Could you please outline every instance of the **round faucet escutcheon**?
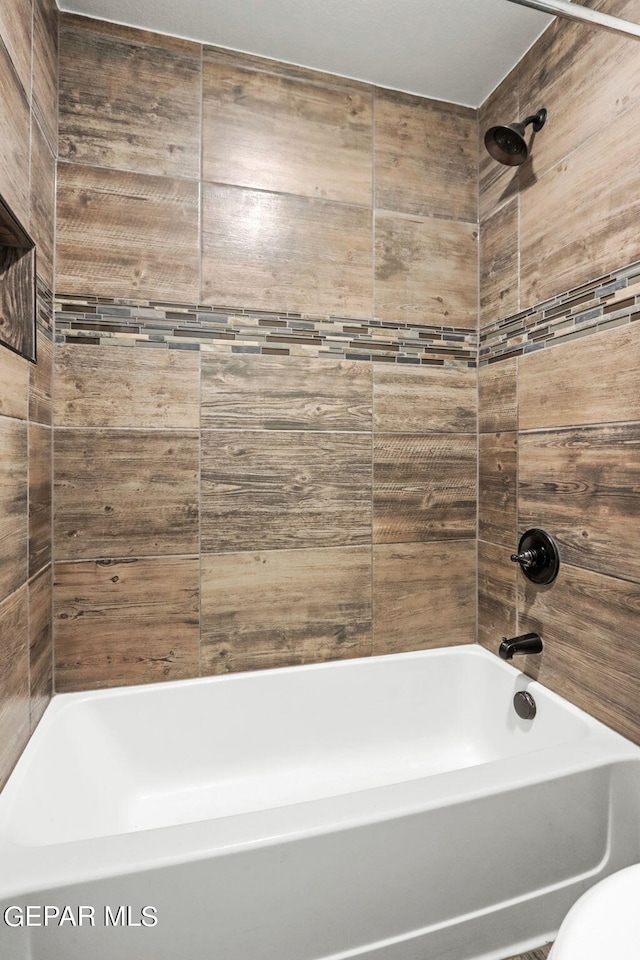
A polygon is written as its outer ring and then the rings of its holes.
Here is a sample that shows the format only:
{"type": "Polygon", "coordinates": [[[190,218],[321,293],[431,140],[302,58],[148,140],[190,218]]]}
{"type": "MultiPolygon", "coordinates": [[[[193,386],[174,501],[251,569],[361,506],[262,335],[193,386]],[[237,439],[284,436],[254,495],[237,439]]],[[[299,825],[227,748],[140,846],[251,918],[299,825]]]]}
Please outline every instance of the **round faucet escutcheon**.
{"type": "Polygon", "coordinates": [[[550,584],[556,579],[560,565],[560,557],[557,542],[545,531],[538,528],[529,529],[521,536],[518,546],[518,552],[511,555],[511,560],[519,564],[526,577],[531,581],[538,584],[550,584]]]}

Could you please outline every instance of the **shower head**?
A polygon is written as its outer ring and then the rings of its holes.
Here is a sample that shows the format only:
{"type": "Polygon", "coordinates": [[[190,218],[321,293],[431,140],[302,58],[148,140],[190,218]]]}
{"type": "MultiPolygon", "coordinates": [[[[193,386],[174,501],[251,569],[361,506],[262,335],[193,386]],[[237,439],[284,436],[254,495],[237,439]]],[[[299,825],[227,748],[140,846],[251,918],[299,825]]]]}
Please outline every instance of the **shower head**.
{"type": "Polygon", "coordinates": [[[509,166],[521,165],[527,158],[529,149],[524,137],[525,128],[531,123],[535,132],[543,128],[547,115],[547,110],[543,108],[534,115],[527,117],[523,122],[515,122],[505,126],[501,125],[492,127],[486,132],[484,140],[486,148],[491,156],[502,164],[509,166]]]}

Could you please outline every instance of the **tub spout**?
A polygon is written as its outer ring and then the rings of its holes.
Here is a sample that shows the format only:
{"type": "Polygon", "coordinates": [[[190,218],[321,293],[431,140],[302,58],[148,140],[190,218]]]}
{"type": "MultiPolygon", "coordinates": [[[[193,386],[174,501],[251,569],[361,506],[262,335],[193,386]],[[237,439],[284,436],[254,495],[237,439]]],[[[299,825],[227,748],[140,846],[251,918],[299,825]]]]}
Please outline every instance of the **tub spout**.
{"type": "Polygon", "coordinates": [[[499,656],[503,659],[508,660],[512,659],[515,655],[540,654],[543,649],[543,641],[539,634],[533,632],[509,639],[503,636],[499,649],[499,656]]]}

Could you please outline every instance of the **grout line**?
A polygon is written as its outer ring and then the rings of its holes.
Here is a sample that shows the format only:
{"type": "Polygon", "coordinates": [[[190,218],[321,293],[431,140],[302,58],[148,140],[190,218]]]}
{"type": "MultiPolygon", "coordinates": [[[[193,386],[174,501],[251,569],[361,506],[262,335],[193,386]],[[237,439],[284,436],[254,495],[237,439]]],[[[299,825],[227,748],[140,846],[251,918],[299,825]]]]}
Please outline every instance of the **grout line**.
{"type": "Polygon", "coordinates": [[[30,584],[40,577],[48,568],[53,566],[52,561],[48,561],[48,562],[42,565],[41,567],[28,577],[27,583],[30,584]]]}
{"type": "Polygon", "coordinates": [[[532,436],[553,433],[569,433],[577,430],[584,431],[596,431],[604,428],[609,429],[639,426],[640,422],[640,418],[635,420],[605,421],[597,421],[585,423],[578,423],[532,428],[518,429],[519,434],[525,436],[532,436]]]}
{"type": "Polygon", "coordinates": [[[319,204],[335,205],[342,207],[354,208],[358,210],[370,210],[369,204],[359,203],[320,196],[308,193],[294,193],[290,191],[271,189],[264,187],[250,187],[221,180],[209,180],[203,177],[202,183],[235,191],[251,194],[255,193],[263,195],[292,198],[313,201],[319,204]]]}
{"type": "MultiPolygon", "coordinates": [[[[37,421],[29,421],[28,410],[25,417],[14,416],[5,414],[0,414],[0,422],[5,421],[10,421],[16,423],[21,423],[28,424],[29,422],[40,423],[37,421]]],[[[29,381],[27,379],[27,407],[29,402],[28,397],[29,387],[28,385],[29,381]]],[[[43,426],[47,426],[47,424],[38,424],[43,426]]],[[[2,348],[1,344],[0,348],[2,348]]]]}
{"type": "Polygon", "coordinates": [[[376,233],[376,115],[376,97],[375,88],[371,92],[372,116],[371,161],[371,279],[371,317],[375,318],[376,292],[376,251],[375,247],[376,233]]]}
{"type": "Polygon", "coordinates": [[[199,163],[198,196],[198,293],[201,303],[204,294],[203,289],[203,250],[204,234],[203,211],[203,186],[204,164],[204,122],[203,118],[204,110],[204,48],[201,44],[200,49],[200,87],[199,110],[199,163]]]}
{"type": "Polygon", "coordinates": [[[74,425],[60,425],[56,426],[56,431],[72,432],[75,431],[93,431],[117,433],[121,432],[144,433],[175,433],[193,435],[199,435],[199,429],[195,427],[153,427],[143,426],[139,427],[123,426],[105,426],[79,423],[74,425]]]}
{"type": "Polygon", "coordinates": [[[479,574],[480,513],[480,372],[479,363],[481,312],[481,265],[483,232],[481,228],[480,215],[480,151],[481,147],[480,114],[479,108],[476,112],[477,128],[476,185],[476,205],[478,242],[477,259],[477,295],[476,364],[476,480],[476,526],[475,549],[475,634],[474,641],[477,645],[480,641],[479,574]]]}
{"type": "MultiPolygon", "coordinates": [[[[234,435],[239,433],[277,436],[288,435],[333,435],[349,437],[369,437],[372,430],[361,429],[356,430],[320,429],[314,429],[305,427],[297,428],[274,429],[253,427],[219,427],[193,428],[167,427],[129,427],[95,426],[88,424],[78,424],[71,426],[58,426],[55,430],[67,433],[81,432],[151,434],[177,434],[192,437],[201,437],[201,434],[219,434],[234,435]]],[[[379,431],[378,436],[390,437],[417,438],[436,436],[447,437],[456,437],[475,436],[472,432],[463,433],[451,431],[432,431],[417,433],[402,433],[391,431],[379,431]]],[[[26,422],[16,418],[17,423],[26,422]]],[[[49,426],[38,422],[38,426],[49,426]]]]}
{"type": "Polygon", "coordinates": [[[198,401],[200,424],[198,450],[198,675],[202,677],[202,575],[203,561],[202,538],[202,509],[203,505],[202,484],[202,361],[198,366],[198,401]]]}
{"type": "Polygon", "coordinates": [[[57,345],[56,340],[56,326],[55,291],[57,272],[57,254],[58,220],[57,210],[60,126],[60,62],[61,40],[61,15],[57,15],[57,48],[56,71],[57,93],[56,140],[57,147],[54,158],[54,208],[52,265],[51,316],[52,331],[51,362],[51,446],[51,605],[50,611],[51,619],[51,697],[56,694],[56,632],[54,588],[55,582],[55,549],[56,545],[55,526],[56,493],[55,484],[55,440],[57,427],[55,420],[55,391],[56,387],[55,366],[57,345]]]}
{"type": "Polygon", "coordinates": [[[376,655],[376,633],[375,610],[375,580],[374,573],[375,555],[374,532],[375,510],[375,442],[376,435],[375,426],[375,369],[372,365],[371,372],[371,509],[370,532],[371,536],[370,555],[370,592],[371,626],[371,655],[376,655]]]}
{"type": "Polygon", "coordinates": [[[122,556],[124,555],[110,556],[100,555],[82,558],[67,558],[61,557],[56,560],[55,565],[68,565],[73,564],[96,563],[106,564],[113,563],[123,563],[153,560],[179,560],[183,559],[188,560],[197,559],[198,555],[195,551],[191,553],[169,554],[137,555],[122,556]]]}
{"type": "MultiPolygon", "coordinates": [[[[170,554],[122,556],[98,556],[68,559],[61,558],[56,561],[57,566],[79,565],[89,563],[99,563],[106,564],[143,562],[150,560],[156,561],[179,560],[197,560],[201,557],[217,557],[262,554],[269,554],[329,551],[361,551],[370,545],[369,538],[365,538],[361,543],[340,543],[318,546],[314,544],[300,547],[268,548],[249,548],[242,550],[220,551],[204,550],[199,554],[195,552],[188,554],[170,554]]],[[[440,543],[467,542],[473,538],[458,537],[454,539],[425,541],[421,543],[440,543]]],[[[43,567],[32,579],[39,575],[47,567],[43,567]]],[[[408,543],[415,543],[420,541],[408,541],[408,543]]],[[[389,546],[397,545],[394,543],[389,546]]]]}
{"type": "MultiPolygon", "coordinates": [[[[516,525],[515,534],[515,542],[513,545],[514,552],[517,550],[519,538],[520,520],[520,491],[519,484],[520,468],[519,464],[520,456],[520,432],[519,428],[520,410],[520,364],[519,359],[516,359],[515,368],[515,393],[516,407],[515,411],[516,421],[516,465],[515,488],[516,503],[515,516],[516,525]]],[[[519,598],[520,594],[518,576],[518,564],[514,564],[515,602],[515,627],[516,635],[519,635],[520,613],[520,603],[519,598]]]]}
{"type": "MultiPolygon", "coordinates": [[[[27,591],[27,631],[25,640],[26,644],[27,677],[29,732],[31,734],[32,692],[31,661],[31,587],[29,574],[31,547],[31,504],[32,500],[31,487],[31,478],[32,474],[31,467],[31,423],[27,421],[26,428],[27,456],[26,460],[27,464],[26,489],[27,496],[26,525],[26,542],[25,546],[26,560],[26,572],[27,576],[24,585],[27,591]]],[[[30,383],[30,373],[29,371],[28,384],[30,383]]]]}
{"type": "Polygon", "coordinates": [[[17,595],[20,591],[27,588],[29,583],[28,577],[3,598],[0,602],[0,608],[11,599],[17,595]]]}
{"type": "MultiPolygon", "coordinates": [[[[521,233],[521,190],[518,189],[516,200],[516,214],[517,218],[516,235],[517,248],[516,253],[516,264],[517,274],[516,278],[517,284],[517,313],[522,312],[521,283],[521,245],[520,241],[521,233]]],[[[480,348],[480,330],[478,336],[479,350],[480,348]]]]}

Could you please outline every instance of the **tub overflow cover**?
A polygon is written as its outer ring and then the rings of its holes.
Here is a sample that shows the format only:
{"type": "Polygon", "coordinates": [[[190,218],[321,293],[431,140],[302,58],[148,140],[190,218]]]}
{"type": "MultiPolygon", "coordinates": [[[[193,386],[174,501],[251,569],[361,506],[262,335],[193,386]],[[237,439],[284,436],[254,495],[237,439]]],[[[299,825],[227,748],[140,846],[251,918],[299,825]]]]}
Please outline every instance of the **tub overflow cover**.
{"type": "Polygon", "coordinates": [[[525,691],[518,691],[514,696],[513,702],[516,713],[522,719],[531,720],[535,717],[537,709],[535,701],[531,694],[525,691]]]}

